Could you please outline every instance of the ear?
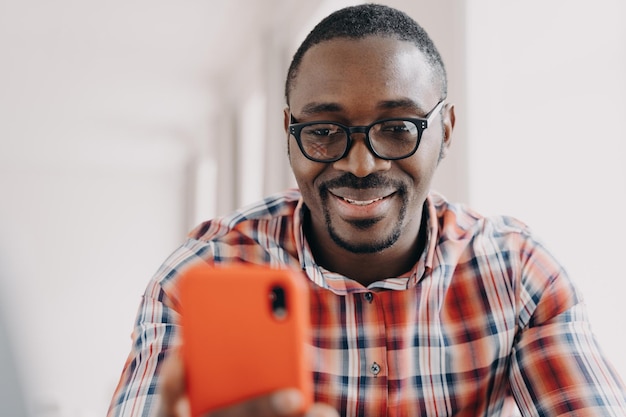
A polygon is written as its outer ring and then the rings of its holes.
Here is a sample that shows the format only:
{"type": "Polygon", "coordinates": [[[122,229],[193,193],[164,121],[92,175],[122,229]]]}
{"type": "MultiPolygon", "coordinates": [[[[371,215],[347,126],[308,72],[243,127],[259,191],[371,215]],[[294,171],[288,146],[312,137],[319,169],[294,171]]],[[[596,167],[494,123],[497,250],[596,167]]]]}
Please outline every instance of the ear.
{"type": "Polygon", "coordinates": [[[290,115],[291,115],[289,107],[285,107],[284,110],[284,130],[286,135],[286,139],[287,153],[289,159],[290,165],[291,163],[290,143],[289,138],[289,126],[291,119],[290,115]]]}
{"type": "Polygon", "coordinates": [[[440,154],[440,160],[444,158],[447,154],[449,148],[452,141],[452,135],[455,124],[455,108],[453,103],[448,103],[444,106],[444,110],[442,115],[443,129],[443,135],[442,148],[440,154]]]}
{"type": "Polygon", "coordinates": [[[284,110],[284,129],[287,136],[288,139],[289,134],[290,114],[291,114],[290,111],[289,107],[285,107],[284,110]]]}

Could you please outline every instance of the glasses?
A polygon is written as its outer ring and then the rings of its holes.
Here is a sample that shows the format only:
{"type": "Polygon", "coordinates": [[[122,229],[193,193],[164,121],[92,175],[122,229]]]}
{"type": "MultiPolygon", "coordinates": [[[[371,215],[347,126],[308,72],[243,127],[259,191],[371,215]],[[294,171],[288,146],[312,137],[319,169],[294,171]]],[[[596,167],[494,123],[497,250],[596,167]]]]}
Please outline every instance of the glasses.
{"type": "Polygon", "coordinates": [[[332,121],[318,121],[298,123],[292,114],[288,132],[294,136],[303,155],[311,161],[328,163],[343,159],[348,153],[352,144],[351,133],[364,133],[367,147],[376,157],[387,160],[396,160],[406,158],[414,154],[418,148],[423,132],[429,125],[434,117],[443,106],[445,100],[441,100],[424,118],[389,118],[376,121],[366,126],[346,126],[332,121]]]}

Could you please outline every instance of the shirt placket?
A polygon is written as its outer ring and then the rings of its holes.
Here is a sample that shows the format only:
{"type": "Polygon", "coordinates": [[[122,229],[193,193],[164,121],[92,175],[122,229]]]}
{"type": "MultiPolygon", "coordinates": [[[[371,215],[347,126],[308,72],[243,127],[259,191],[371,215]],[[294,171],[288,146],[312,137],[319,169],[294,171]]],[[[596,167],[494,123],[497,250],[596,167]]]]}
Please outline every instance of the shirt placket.
{"type": "Polygon", "coordinates": [[[351,351],[351,355],[357,356],[350,361],[358,363],[358,387],[354,404],[354,414],[348,413],[348,415],[377,416],[386,416],[388,400],[388,365],[385,324],[381,301],[375,292],[368,291],[354,294],[346,298],[354,304],[354,322],[357,348],[351,351]]]}

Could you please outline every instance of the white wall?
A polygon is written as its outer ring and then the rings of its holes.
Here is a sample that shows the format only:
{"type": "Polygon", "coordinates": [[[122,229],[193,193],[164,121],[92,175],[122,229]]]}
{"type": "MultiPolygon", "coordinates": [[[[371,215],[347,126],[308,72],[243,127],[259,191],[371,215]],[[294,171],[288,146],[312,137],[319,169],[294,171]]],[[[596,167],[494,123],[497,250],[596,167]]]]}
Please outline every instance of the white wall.
{"type": "Polygon", "coordinates": [[[190,210],[187,197],[188,169],[196,142],[206,140],[212,104],[201,51],[209,35],[202,15],[209,12],[210,6],[168,6],[163,2],[84,2],[67,0],[59,1],[0,2],[0,268],[0,313],[6,321],[32,417],[103,417],[129,348],[133,319],[146,282],[187,231],[190,210]]]}
{"type": "Polygon", "coordinates": [[[623,217],[626,200],[626,135],[623,124],[626,107],[626,2],[619,0],[578,1],[564,0],[532,0],[528,1],[474,0],[467,9],[468,129],[471,203],[486,212],[511,214],[529,223],[562,262],[585,295],[595,330],[606,352],[615,363],[622,377],[626,379],[626,356],[622,353],[626,335],[624,329],[626,278],[623,267],[626,227],[623,217]]]}

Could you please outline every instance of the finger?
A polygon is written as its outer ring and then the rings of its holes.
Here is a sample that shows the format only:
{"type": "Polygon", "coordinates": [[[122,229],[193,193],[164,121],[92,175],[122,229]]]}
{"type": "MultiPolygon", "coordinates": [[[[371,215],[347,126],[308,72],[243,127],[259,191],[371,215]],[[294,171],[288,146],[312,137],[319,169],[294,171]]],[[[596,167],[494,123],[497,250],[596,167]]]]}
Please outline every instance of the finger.
{"type": "Polygon", "coordinates": [[[340,417],[339,412],[334,409],[328,405],[316,403],[306,412],[305,417],[340,417]]]}
{"type": "Polygon", "coordinates": [[[297,389],[286,389],[274,393],[270,395],[256,398],[207,414],[205,417],[241,417],[245,416],[266,417],[284,417],[297,415],[303,411],[302,409],[304,402],[302,395],[297,389]]]}
{"type": "Polygon", "coordinates": [[[161,410],[159,415],[163,417],[184,417],[188,415],[188,407],[185,396],[185,384],[183,363],[178,354],[174,352],[169,354],[161,366],[160,375],[160,396],[161,402],[160,406],[161,410]]]}

